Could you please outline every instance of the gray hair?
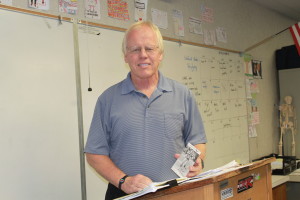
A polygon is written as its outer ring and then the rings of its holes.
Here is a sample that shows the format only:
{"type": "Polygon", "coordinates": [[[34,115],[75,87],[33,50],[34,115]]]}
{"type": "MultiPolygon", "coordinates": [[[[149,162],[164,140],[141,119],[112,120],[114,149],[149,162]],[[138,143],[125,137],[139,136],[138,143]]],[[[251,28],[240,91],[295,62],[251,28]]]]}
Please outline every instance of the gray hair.
{"type": "Polygon", "coordinates": [[[151,28],[155,34],[156,35],[158,48],[161,54],[162,53],[163,55],[164,50],[163,39],[161,33],[159,29],[156,25],[149,21],[140,21],[133,24],[126,30],[123,40],[122,47],[122,51],[124,55],[126,54],[127,50],[127,37],[129,33],[133,30],[143,27],[143,26],[151,28]]]}

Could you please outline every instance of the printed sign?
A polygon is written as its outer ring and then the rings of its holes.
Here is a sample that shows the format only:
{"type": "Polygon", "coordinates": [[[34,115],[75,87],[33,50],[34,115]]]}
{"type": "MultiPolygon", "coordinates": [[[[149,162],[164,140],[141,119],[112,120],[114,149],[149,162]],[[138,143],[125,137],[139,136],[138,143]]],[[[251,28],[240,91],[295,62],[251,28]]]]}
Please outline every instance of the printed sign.
{"type": "Polygon", "coordinates": [[[231,197],[233,197],[233,188],[227,188],[223,190],[221,190],[221,200],[223,200],[227,199],[231,197]]]}
{"type": "Polygon", "coordinates": [[[250,177],[247,177],[238,181],[237,190],[238,193],[245,191],[253,187],[253,176],[248,176],[250,177]]]}

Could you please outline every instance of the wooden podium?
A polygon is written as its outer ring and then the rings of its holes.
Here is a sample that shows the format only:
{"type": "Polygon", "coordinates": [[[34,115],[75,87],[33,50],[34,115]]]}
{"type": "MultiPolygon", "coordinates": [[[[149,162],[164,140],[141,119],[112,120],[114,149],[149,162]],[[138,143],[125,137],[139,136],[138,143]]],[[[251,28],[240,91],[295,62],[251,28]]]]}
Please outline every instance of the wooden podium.
{"type": "Polygon", "coordinates": [[[135,199],[141,200],[145,200],[149,199],[154,200],[184,200],[182,199],[191,200],[223,200],[227,199],[248,200],[272,200],[272,183],[271,176],[272,172],[270,163],[276,160],[275,158],[271,158],[263,160],[257,161],[238,169],[219,175],[195,182],[188,183],[169,188],[159,190],[155,193],[151,193],[135,199]]]}

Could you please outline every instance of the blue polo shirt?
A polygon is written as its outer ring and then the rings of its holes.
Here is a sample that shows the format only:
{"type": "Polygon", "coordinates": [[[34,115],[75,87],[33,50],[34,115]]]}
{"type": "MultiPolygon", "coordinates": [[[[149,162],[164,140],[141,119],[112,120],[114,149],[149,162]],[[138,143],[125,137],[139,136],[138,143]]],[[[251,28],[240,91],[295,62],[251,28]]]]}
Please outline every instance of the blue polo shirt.
{"type": "Polygon", "coordinates": [[[174,153],[181,153],[184,147],[189,143],[194,145],[207,142],[202,121],[195,99],[189,90],[183,85],[175,81],[165,77],[159,72],[159,80],[157,88],[150,98],[135,89],[130,77],[130,72],[126,79],[109,88],[101,94],[97,101],[85,148],[85,152],[103,155],[108,155],[117,166],[125,173],[131,176],[138,174],[142,174],[148,177],[153,181],[157,182],[171,179],[179,177],[170,169],[175,162],[174,153]]]}

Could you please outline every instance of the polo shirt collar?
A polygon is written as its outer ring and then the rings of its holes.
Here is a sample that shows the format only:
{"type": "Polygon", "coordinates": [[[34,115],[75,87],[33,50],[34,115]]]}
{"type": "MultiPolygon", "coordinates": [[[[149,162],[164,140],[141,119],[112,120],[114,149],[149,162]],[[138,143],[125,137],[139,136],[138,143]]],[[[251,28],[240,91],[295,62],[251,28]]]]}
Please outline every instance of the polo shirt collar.
{"type": "MultiPolygon", "coordinates": [[[[169,82],[165,76],[159,71],[159,80],[158,84],[157,89],[163,92],[171,92],[172,90],[172,88],[169,82]]],[[[134,86],[130,77],[131,76],[130,71],[127,75],[126,79],[123,81],[122,86],[122,94],[127,94],[133,91],[137,91],[136,90],[134,86]]]]}

